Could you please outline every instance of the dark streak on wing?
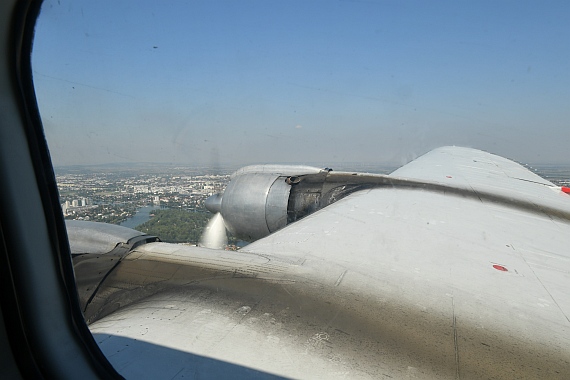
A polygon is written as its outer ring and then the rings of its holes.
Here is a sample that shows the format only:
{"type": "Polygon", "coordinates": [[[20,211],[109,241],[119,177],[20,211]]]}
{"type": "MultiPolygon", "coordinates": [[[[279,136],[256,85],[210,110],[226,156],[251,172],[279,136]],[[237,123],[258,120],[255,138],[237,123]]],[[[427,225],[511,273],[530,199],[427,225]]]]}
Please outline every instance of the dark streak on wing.
{"type": "MultiPolygon", "coordinates": [[[[266,314],[274,315],[282,328],[277,332],[274,325],[261,322],[252,327],[259,334],[271,334],[292,340],[300,352],[309,350],[309,354],[326,358],[341,355],[344,366],[375,376],[412,365],[422,369],[424,376],[453,377],[458,373],[458,345],[461,350],[461,373],[474,378],[563,378],[570,373],[569,359],[560,351],[507,336],[500,332],[463,324],[461,320],[440,311],[427,312],[397,299],[379,300],[375,292],[357,292],[349,286],[334,286],[334,282],[323,280],[318,273],[339,271],[338,266],[310,268],[287,264],[266,262],[272,269],[268,271],[259,270],[265,265],[255,264],[258,269],[249,268],[248,261],[255,260],[255,255],[237,253],[234,258],[226,256],[226,266],[220,265],[220,255],[214,251],[208,252],[217,259],[216,265],[207,265],[199,249],[183,248],[178,254],[188,256],[188,263],[150,253],[162,243],[143,245],[143,251],[134,253],[132,258],[126,257],[108,277],[88,309],[91,322],[123,307],[129,318],[150,318],[161,299],[176,304],[180,313],[189,313],[206,308],[214,309],[213,317],[222,315],[233,320],[235,324],[245,324],[242,314],[234,312],[242,305],[254,305],[247,316],[263,321],[266,314]],[[321,331],[327,335],[326,344],[306,339],[321,331]],[[235,271],[248,272],[248,276],[234,277],[235,271]],[[190,260],[195,252],[200,260],[190,260]]],[[[360,283],[368,283],[367,279],[357,273],[347,273],[360,283]]],[[[218,344],[235,344],[231,340],[226,342],[222,339],[218,344]]],[[[263,353],[253,352],[256,356],[263,353]]]]}
{"type": "MultiPolygon", "coordinates": [[[[559,220],[570,221],[570,208],[560,209],[548,204],[542,204],[538,198],[531,201],[524,198],[506,195],[481,189],[475,189],[470,186],[465,187],[426,180],[419,180],[381,175],[368,175],[349,173],[332,172],[327,175],[319,208],[323,208],[357,191],[380,188],[417,190],[452,195],[465,198],[471,198],[503,205],[511,208],[536,214],[545,214],[559,220]],[[342,183],[346,190],[339,189],[338,183],[342,183]]],[[[311,181],[312,175],[302,176],[303,181],[311,181]]]]}
{"type": "Polygon", "coordinates": [[[89,321],[87,309],[90,304],[107,277],[130,251],[135,248],[146,243],[159,241],[158,237],[147,235],[139,235],[130,239],[125,243],[117,243],[114,249],[107,253],[103,254],[97,253],[73,254],[72,257],[76,279],[76,284],[81,306],[87,321],[89,321]]]}

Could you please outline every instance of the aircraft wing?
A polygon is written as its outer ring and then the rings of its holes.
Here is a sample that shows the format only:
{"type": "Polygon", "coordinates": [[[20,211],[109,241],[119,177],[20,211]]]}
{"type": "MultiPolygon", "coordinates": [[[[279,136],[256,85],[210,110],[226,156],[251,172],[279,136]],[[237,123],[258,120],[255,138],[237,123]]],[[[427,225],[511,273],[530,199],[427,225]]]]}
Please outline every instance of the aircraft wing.
{"type": "MultiPolygon", "coordinates": [[[[488,153],[462,148],[449,147],[435,150],[387,176],[355,175],[352,183],[326,193],[338,195],[348,188],[354,189],[302,218],[236,252],[168,244],[159,242],[140,245],[119,257],[120,262],[100,281],[85,310],[92,318],[91,330],[104,353],[119,372],[126,377],[264,377],[272,375],[297,378],[570,378],[570,195],[516,163],[488,153]]],[[[331,182],[356,173],[324,173],[331,182]]]]}

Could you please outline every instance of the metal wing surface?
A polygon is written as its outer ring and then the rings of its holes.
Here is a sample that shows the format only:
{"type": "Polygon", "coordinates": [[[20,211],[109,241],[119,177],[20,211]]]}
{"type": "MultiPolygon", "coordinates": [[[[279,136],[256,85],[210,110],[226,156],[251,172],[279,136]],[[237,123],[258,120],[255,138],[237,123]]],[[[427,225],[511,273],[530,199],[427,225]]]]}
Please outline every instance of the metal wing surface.
{"type": "Polygon", "coordinates": [[[391,174],[383,185],[354,193],[234,253],[160,243],[143,244],[127,254],[105,280],[93,301],[107,304],[106,315],[89,326],[99,344],[117,370],[126,377],[263,377],[271,375],[298,378],[561,378],[570,377],[570,223],[570,196],[549,182],[513,162],[491,154],[464,148],[447,147],[435,150],[391,174]]]}

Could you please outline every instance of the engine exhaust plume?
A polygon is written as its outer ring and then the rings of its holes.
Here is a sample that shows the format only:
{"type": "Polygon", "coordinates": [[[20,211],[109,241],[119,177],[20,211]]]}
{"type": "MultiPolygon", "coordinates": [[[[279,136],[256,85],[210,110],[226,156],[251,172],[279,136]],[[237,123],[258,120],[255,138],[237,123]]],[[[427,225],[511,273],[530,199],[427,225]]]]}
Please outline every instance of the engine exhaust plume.
{"type": "Polygon", "coordinates": [[[223,249],[227,244],[227,240],[226,229],[222,215],[218,211],[214,216],[208,223],[201,237],[199,245],[203,247],[214,249],[223,249]]]}

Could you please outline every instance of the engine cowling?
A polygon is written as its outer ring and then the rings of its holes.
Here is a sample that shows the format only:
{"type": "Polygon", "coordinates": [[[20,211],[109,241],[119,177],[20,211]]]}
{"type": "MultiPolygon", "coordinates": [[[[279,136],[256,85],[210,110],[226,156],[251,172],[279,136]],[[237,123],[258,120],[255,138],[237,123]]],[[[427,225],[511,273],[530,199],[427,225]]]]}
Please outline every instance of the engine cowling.
{"type": "Polygon", "coordinates": [[[353,192],[371,186],[353,173],[340,173],[333,175],[330,170],[304,166],[258,165],[242,168],[232,175],[231,180],[224,192],[213,195],[206,200],[205,205],[208,210],[213,213],[221,213],[226,227],[234,236],[250,242],[264,237],[309,214],[334,202],[353,192]]]}
{"type": "Polygon", "coordinates": [[[207,199],[205,205],[208,210],[214,213],[218,212],[222,214],[226,228],[235,236],[250,241],[259,239],[287,225],[288,219],[288,206],[291,189],[296,183],[298,176],[303,175],[320,173],[321,169],[304,166],[288,166],[264,165],[243,168],[234,173],[230,182],[223,193],[216,194],[207,199]]]}

